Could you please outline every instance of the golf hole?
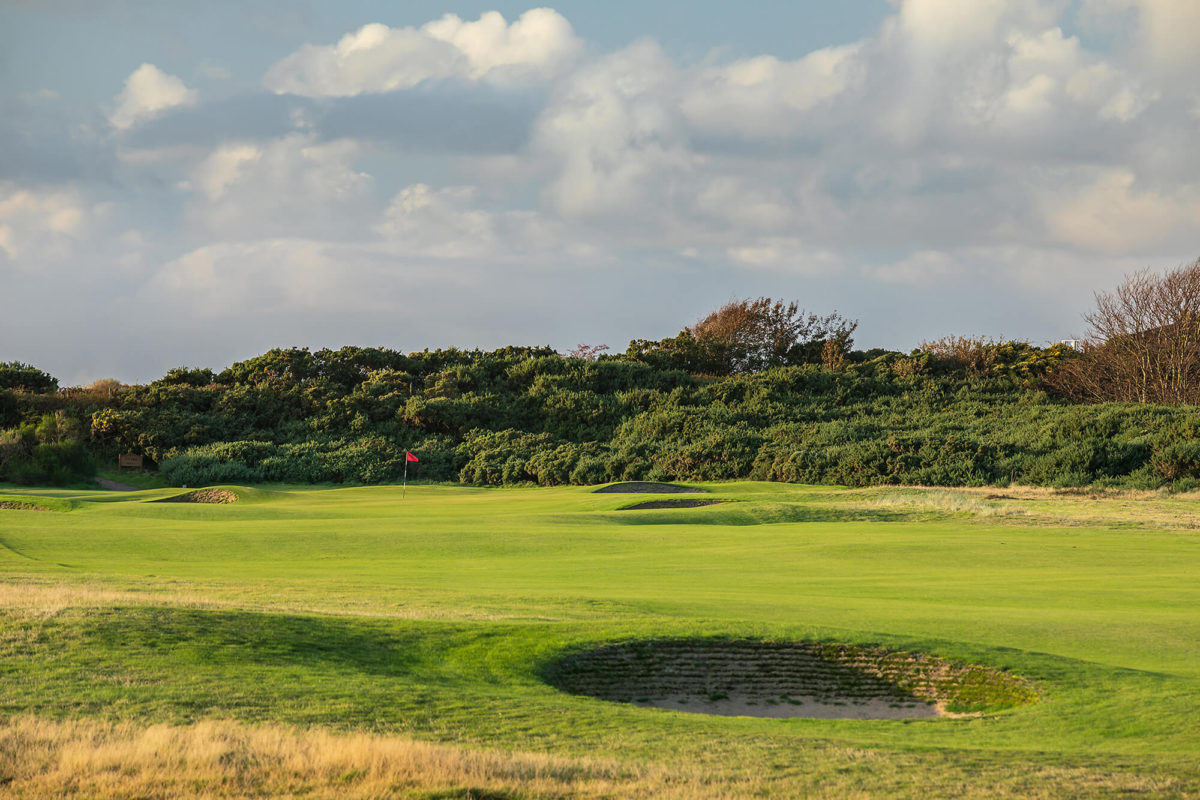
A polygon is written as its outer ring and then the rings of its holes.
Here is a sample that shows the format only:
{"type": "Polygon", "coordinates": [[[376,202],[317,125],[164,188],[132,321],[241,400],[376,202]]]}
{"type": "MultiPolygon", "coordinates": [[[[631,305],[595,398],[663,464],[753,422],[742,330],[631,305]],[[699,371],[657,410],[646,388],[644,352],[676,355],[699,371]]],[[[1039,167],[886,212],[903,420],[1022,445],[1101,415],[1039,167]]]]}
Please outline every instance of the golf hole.
{"type": "Polygon", "coordinates": [[[568,693],[641,706],[725,716],[889,720],[971,715],[1024,705],[1036,699],[1036,693],[1027,681],[996,668],[950,662],[923,654],[822,643],[745,641],[671,640],[616,644],[570,655],[549,666],[544,675],[549,684],[568,693]]]}

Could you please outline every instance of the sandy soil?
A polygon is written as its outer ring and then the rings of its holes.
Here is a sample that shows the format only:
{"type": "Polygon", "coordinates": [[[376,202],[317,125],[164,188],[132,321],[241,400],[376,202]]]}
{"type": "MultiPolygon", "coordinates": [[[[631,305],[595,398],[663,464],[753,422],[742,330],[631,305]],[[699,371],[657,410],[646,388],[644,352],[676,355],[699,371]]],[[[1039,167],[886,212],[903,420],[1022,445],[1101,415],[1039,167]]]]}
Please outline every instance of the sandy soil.
{"type": "Polygon", "coordinates": [[[706,697],[688,697],[652,698],[634,701],[634,705],[695,713],[725,716],[741,716],[767,718],[790,718],[888,720],[928,718],[940,716],[939,707],[924,702],[898,703],[882,699],[866,699],[836,698],[823,700],[813,697],[774,698],[768,699],[733,695],[726,699],[710,700],[706,697]]]}

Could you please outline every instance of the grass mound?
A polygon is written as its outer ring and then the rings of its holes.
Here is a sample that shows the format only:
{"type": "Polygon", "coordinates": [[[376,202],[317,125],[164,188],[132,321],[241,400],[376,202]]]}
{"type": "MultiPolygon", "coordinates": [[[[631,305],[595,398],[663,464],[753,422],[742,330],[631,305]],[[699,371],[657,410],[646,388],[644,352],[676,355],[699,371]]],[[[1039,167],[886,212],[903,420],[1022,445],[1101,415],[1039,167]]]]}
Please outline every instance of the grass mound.
{"type": "Polygon", "coordinates": [[[1001,710],[1033,702],[1038,695],[1025,680],[994,668],[950,662],[923,654],[822,643],[754,641],[653,640],[608,646],[571,655],[551,665],[543,674],[548,683],[569,693],[607,700],[706,713],[741,716],[894,719],[1001,710]]]}
{"type": "Polygon", "coordinates": [[[595,490],[595,493],[634,493],[657,494],[684,493],[704,493],[705,489],[674,484],[638,481],[630,481],[607,485],[595,490]]]}
{"type": "Polygon", "coordinates": [[[75,502],[65,499],[33,495],[0,493],[0,510],[50,512],[64,512],[73,510],[78,506],[75,502]]]}

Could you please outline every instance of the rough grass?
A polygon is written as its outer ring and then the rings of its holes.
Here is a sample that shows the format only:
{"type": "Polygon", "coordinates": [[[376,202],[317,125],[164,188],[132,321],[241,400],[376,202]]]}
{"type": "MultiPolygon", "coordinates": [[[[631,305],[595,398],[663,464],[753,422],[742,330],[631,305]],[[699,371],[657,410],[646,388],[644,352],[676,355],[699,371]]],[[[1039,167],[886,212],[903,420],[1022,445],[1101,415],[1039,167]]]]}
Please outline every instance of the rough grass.
{"type": "Polygon", "coordinates": [[[878,508],[907,510],[924,510],[957,514],[964,514],[977,517],[989,517],[1023,515],[1029,512],[1024,508],[1007,506],[989,499],[993,495],[981,496],[962,491],[948,490],[925,490],[914,492],[884,494],[873,499],[871,504],[878,508]]]}
{"type": "Polygon", "coordinates": [[[690,798],[709,797],[682,775],[664,770],[643,770],[592,759],[557,758],[541,754],[472,750],[417,741],[407,737],[340,733],[280,726],[251,726],[225,720],[210,720],[186,726],[116,724],[87,721],[62,722],[19,716],[0,724],[0,794],[16,798],[47,798],[141,797],[145,798],[246,797],[375,798],[395,796],[457,798],[547,798],[628,796],[690,798]]]}
{"type": "Polygon", "coordinates": [[[757,764],[730,765],[724,774],[706,774],[689,764],[641,765],[619,760],[473,749],[418,741],[408,737],[208,720],[190,725],[109,723],[81,720],[67,722],[20,716],[0,721],[0,796],[12,798],[129,798],[169,800],[188,798],[423,798],[427,800],[485,800],[581,798],[666,798],[670,800],[718,800],[751,797],[872,798],[879,793],[863,786],[859,774],[872,774],[890,797],[1033,798],[1082,797],[1196,797],[1196,793],[1175,778],[1132,775],[1116,766],[1035,765],[1014,781],[1004,770],[969,756],[956,763],[940,763],[935,774],[917,772],[931,760],[907,753],[892,763],[875,751],[824,747],[816,753],[773,754],[757,764]]]}
{"type": "Polygon", "coordinates": [[[1009,520],[1025,526],[1074,526],[1163,528],[1182,530],[1200,530],[1200,492],[1172,493],[1165,490],[1151,491],[1087,487],[1059,489],[1044,487],[1013,486],[1004,488],[980,487],[947,489],[927,487],[912,487],[901,489],[869,489],[836,493],[835,506],[847,512],[851,509],[879,509],[898,513],[898,518],[929,519],[948,515],[998,522],[1009,520]]]}

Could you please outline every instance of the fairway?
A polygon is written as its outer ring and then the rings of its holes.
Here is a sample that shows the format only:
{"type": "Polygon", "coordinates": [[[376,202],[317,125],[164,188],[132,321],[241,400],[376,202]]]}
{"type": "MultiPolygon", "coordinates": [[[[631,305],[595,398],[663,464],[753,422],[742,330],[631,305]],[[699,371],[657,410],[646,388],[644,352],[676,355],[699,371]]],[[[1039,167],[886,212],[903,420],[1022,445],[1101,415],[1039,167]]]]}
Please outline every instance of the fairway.
{"type": "Polygon", "coordinates": [[[550,797],[1200,797],[1200,540],[1197,495],[1059,493],[1049,490],[843,489],[760,483],[698,484],[717,505],[622,509],[669,495],[598,493],[591,487],[483,488],[440,485],[348,488],[224,487],[238,499],[228,504],[158,503],[181,489],[111,492],[0,489],[0,707],[0,796],[89,796],[550,797]],[[918,653],[1001,671],[1028,682],[1036,701],[961,717],[863,720],[716,716],[602,700],[557,690],[545,678],[562,659],[588,650],[643,640],[809,642],[918,653]]]}

